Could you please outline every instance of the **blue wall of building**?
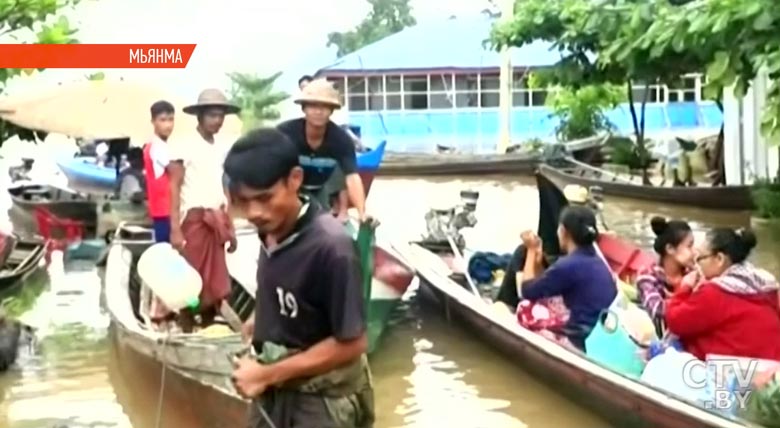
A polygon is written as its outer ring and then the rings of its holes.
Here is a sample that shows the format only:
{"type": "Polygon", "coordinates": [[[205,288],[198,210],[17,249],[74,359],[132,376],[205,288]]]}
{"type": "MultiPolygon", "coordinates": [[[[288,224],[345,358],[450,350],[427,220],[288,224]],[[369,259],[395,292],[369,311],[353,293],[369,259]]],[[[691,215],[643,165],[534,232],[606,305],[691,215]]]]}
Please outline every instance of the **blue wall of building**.
{"type": "MultiPolygon", "coordinates": [[[[484,108],[478,109],[349,112],[349,123],[361,127],[362,139],[369,145],[374,145],[383,139],[388,141],[388,150],[403,152],[434,152],[437,144],[457,147],[460,151],[480,153],[495,152],[499,133],[498,109],[484,108]]],[[[661,132],[683,132],[701,129],[719,129],[722,122],[722,114],[716,105],[712,102],[686,103],[647,104],[645,118],[648,135],[661,132]]],[[[548,141],[554,140],[554,130],[559,120],[551,115],[551,110],[545,107],[514,108],[512,112],[512,143],[519,143],[532,138],[539,138],[548,141]]],[[[628,134],[634,132],[628,103],[609,112],[608,117],[620,133],[628,134]]]]}

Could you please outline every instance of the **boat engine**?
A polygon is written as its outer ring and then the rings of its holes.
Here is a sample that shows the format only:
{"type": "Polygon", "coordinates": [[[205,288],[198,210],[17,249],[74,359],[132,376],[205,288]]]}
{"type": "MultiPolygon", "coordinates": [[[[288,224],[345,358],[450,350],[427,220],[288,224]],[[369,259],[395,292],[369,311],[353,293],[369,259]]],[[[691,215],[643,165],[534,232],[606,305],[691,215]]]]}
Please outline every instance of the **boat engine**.
{"type": "Polygon", "coordinates": [[[479,192],[470,190],[465,190],[460,192],[461,201],[459,205],[445,209],[432,209],[427,212],[425,216],[427,234],[422,241],[427,244],[449,248],[448,237],[451,237],[461,251],[465,246],[465,240],[461,234],[460,230],[467,227],[474,227],[477,223],[477,219],[475,213],[479,196],[479,192]]]}

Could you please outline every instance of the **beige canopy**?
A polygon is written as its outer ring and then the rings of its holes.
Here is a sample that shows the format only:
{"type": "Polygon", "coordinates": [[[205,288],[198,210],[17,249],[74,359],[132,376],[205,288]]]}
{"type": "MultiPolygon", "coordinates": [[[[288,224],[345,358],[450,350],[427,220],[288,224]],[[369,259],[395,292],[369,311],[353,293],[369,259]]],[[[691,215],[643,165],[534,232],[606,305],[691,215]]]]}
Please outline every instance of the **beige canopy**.
{"type": "MultiPolygon", "coordinates": [[[[167,100],[176,107],[176,122],[172,140],[196,137],[196,116],[184,114],[181,109],[186,105],[192,104],[195,100],[183,100],[155,87],[138,83],[121,81],[86,81],[67,84],[39,91],[33,91],[15,96],[0,98],[0,118],[25,128],[68,135],[75,138],[94,139],[131,138],[132,145],[141,145],[150,139],[152,131],[149,107],[156,101],[167,100]]],[[[238,137],[241,132],[241,120],[235,115],[227,115],[220,134],[226,137],[238,137]]]]}

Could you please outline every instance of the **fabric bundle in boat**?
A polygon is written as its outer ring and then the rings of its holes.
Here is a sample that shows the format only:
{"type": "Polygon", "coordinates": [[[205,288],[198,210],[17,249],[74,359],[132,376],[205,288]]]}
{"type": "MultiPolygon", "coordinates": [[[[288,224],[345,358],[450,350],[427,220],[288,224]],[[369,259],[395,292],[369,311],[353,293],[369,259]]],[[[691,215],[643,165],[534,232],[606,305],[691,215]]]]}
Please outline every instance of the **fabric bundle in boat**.
{"type": "Polygon", "coordinates": [[[701,388],[697,388],[690,385],[685,380],[691,377],[699,378],[704,376],[704,373],[690,373],[686,375],[685,368],[693,361],[698,361],[696,357],[689,353],[685,352],[681,352],[674,348],[667,348],[665,352],[650,360],[641,375],[640,379],[643,383],[661,390],[675,395],[691,403],[697,404],[704,400],[706,392],[701,388]]]}

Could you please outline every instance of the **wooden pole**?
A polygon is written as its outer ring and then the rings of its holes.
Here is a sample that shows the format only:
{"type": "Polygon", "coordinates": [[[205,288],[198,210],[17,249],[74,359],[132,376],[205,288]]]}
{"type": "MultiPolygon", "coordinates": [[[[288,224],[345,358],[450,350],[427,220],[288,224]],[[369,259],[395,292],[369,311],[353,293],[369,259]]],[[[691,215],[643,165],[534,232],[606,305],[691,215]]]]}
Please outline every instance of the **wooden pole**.
{"type": "MultiPolygon", "coordinates": [[[[499,140],[497,144],[497,154],[504,154],[511,143],[511,119],[512,97],[512,79],[513,75],[512,70],[510,49],[507,47],[503,47],[500,52],[501,63],[500,67],[499,118],[499,140]]],[[[513,16],[514,0],[500,0],[500,14],[499,23],[505,23],[511,20],[513,16]]]]}

